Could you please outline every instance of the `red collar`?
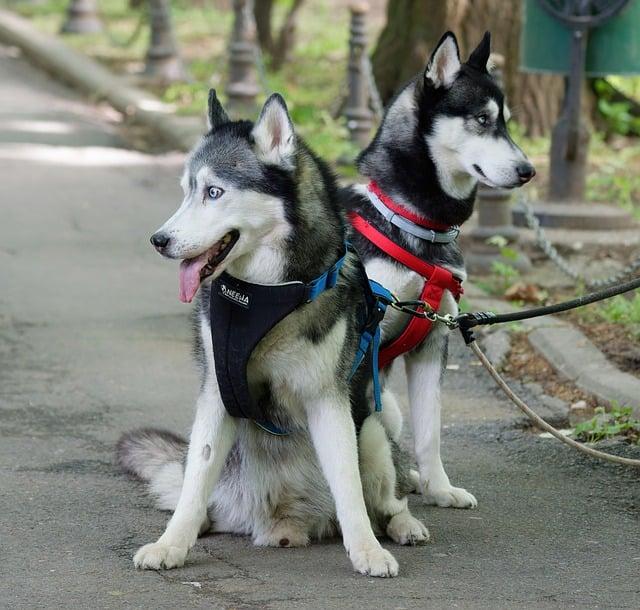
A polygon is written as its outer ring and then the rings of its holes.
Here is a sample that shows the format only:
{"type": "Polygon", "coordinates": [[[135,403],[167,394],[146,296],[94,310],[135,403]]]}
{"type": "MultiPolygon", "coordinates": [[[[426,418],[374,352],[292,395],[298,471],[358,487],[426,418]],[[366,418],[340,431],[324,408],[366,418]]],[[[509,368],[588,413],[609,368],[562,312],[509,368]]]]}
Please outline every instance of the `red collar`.
{"type": "Polygon", "coordinates": [[[350,222],[355,229],[381,250],[397,261],[420,275],[430,283],[438,284],[441,288],[450,290],[457,300],[463,291],[460,279],[455,277],[451,272],[439,266],[424,261],[403,248],[387,237],[354,211],[348,214],[350,222]]]}
{"type": "Polygon", "coordinates": [[[367,186],[367,189],[378,197],[384,204],[396,214],[426,229],[437,231],[450,231],[453,227],[444,224],[438,223],[410,211],[404,207],[394,202],[392,198],[385,194],[374,180],[371,180],[367,186]]]}

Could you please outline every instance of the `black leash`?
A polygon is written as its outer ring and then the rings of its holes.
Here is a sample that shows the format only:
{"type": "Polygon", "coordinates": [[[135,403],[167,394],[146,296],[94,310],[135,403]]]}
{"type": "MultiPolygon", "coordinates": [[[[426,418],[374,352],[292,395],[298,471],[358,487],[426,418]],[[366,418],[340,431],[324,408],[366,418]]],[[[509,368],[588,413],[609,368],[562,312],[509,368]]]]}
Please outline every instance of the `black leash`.
{"type": "Polygon", "coordinates": [[[519,321],[570,310],[631,291],[640,288],[640,277],[633,280],[567,301],[548,306],[538,307],[523,311],[505,314],[496,314],[492,312],[478,312],[464,313],[454,317],[448,314],[442,315],[435,311],[425,302],[418,300],[400,301],[390,294],[391,298],[382,298],[386,305],[409,315],[424,317],[434,322],[441,322],[451,330],[459,328],[466,343],[472,350],[499,386],[514,403],[520,409],[540,428],[545,430],[557,439],[583,453],[596,458],[619,464],[636,467],[640,467],[640,460],[605,453],[583,444],[567,436],[549,424],[533,411],[510,387],[491,363],[475,341],[472,328],[478,326],[519,321]]]}
{"type": "MultiPolygon", "coordinates": [[[[538,427],[545,430],[561,442],[589,456],[622,465],[640,467],[640,460],[606,453],[590,447],[567,436],[549,424],[536,413],[512,390],[504,379],[491,363],[475,341],[472,328],[477,326],[519,321],[570,310],[631,291],[640,288],[640,277],[633,280],[567,301],[548,306],[538,307],[523,311],[505,314],[496,314],[492,312],[482,312],[464,313],[453,319],[460,330],[465,342],[469,346],[498,385],[519,409],[523,411],[534,423],[538,427]]],[[[449,328],[455,328],[454,323],[449,322],[449,328]]]]}
{"type": "Polygon", "coordinates": [[[496,314],[492,312],[478,312],[464,313],[457,316],[455,320],[467,345],[475,340],[471,329],[476,326],[487,325],[519,321],[562,312],[577,308],[640,288],[640,276],[630,281],[563,302],[547,306],[538,307],[522,311],[503,314],[496,314]]]}

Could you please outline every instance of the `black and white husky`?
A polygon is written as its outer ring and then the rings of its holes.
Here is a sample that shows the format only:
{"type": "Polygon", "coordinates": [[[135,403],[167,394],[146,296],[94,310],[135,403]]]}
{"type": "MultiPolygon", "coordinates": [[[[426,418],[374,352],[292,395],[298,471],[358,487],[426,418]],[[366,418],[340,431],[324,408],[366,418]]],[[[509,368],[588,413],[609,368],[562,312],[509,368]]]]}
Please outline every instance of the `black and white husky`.
{"type": "MultiPolygon", "coordinates": [[[[478,182],[501,188],[518,187],[529,181],[536,172],[525,155],[509,136],[506,125],[510,115],[503,94],[487,69],[490,51],[490,37],[488,32],[465,64],[461,63],[456,38],[449,32],[438,43],[424,71],[404,87],[390,104],[375,138],[357,159],[360,172],[378,185],[374,189],[409,213],[447,227],[458,227],[472,215],[478,182]]],[[[446,364],[448,329],[435,325],[428,338],[405,356],[415,453],[419,469],[421,491],[429,504],[471,509],[477,505],[476,498],[467,490],[452,485],[444,469],[440,455],[440,393],[441,377],[446,364]]],[[[424,261],[443,267],[462,281],[466,276],[462,255],[456,242],[438,243],[414,235],[384,218],[378,196],[369,187],[353,186],[342,191],[345,204],[387,237],[424,261]]],[[[352,239],[365,262],[368,275],[390,290],[401,300],[418,298],[424,284],[424,278],[393,260],[356,231],[352,239]]],[[[398,336],[407,321],[404,315],[390,309],[382,324],[383,343],[398,336]]],[[[457,305],[450,292],[446,292],[441,304],[441,313],[457,314],[457,305]]],[[[392,408],[392,395],[386,391],[384,408],[392,408]]]]}
{"type": "Polygon", "coordinates": [[[332,266],[345,250],[346,223],[332,175],[295,134],[284,101],[276,94],[268,99],[257,122],[230,121],[212,91],[208,111],[210,130],[188,158],[182,181],[185,197],[178,211],[152,236],[152,244],[166,257],[182,260],[180,271],[180,298],[188,303],[198,294],[195,315],[197,355],[203,377],[191,437],[188,443],[168,432],[144,429],[124,435],[118,444],[118,461],[124,469],[148,482],[160,508],[174,511],[165,531],[158,540],[139,549],[134,558],[136,567],[152,569],[180,567],[202,531],[248,534],[258,546],[306,546],[310,539],[341,532],[346,549],[356,571],[375,576],[395,576],[399,564],[379,543],[374,533],[384,533],[400,544],[415,544],[428,540],[428,530],[408,512],[406,494],[411,488],[410,471],[399,462],[400,451],[388,437],[384,421],[372,414],[365,367],[350,381],[350,375],[359,340],[358,311],[364,296],[355,256],[349,252],[336,286],[291,313],[268,332],[253,351],[246,374],[252,392],[269,402],[274,420],[292,432],[286,436],[271,435],[249,420],[230,417],[223,404],[213,356],[209,304],[212,281],[224,272],[251,283],[276,284],[294,281],[308,282],[332,266]]]}

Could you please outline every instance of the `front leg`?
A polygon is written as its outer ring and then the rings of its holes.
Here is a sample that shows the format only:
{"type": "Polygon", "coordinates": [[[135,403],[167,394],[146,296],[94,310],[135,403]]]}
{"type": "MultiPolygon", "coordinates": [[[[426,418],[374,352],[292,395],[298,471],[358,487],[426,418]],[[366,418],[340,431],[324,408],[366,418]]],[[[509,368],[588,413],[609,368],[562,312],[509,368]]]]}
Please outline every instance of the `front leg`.
{"type": "Polygon", "coordinates": [[[323,398],[309,402],[307,408],[309,430],[320,464],[333,496],[344,545],[356,571],[373,576],[385,577],[396,576],[398,572],[398,564],[392,555],[382,547],[374,535],[366,509],[359,469],[356,433],[352,418],[349,398],[336,391],[327,393],[323,398]]]}
{"type": "Polygon", "coordinates": [[[165,531],[157,542],[145,545],[138,550],[133,560],[136,567],[146,569],[155,569],[179,567],[183,565],[188,551],[194,545],[203,522],[207,519],[207,507],[210,495],[218,479],[228,453],[235,441],[236,431],[235,421],[227,413],[223,405],[216,387],[206,384],[197,402],[197,409],[190,440],[183,485],[176,509],[169,522],[165,531]]]}
{"type": "Polygon", "coordinates": [[[428,504],[432,504],[444,507],[473,508],[477,506],[477,499],[465,489],[452,486],[442,464],[440,451],[441,415],[441,399],[440,394],[442,375],[446,367],[447,351],[447,330],[435,327],[422,346],[405,357],[410,407],[413,426],[414,448],[420,476],[420,488],[428,504]]]}

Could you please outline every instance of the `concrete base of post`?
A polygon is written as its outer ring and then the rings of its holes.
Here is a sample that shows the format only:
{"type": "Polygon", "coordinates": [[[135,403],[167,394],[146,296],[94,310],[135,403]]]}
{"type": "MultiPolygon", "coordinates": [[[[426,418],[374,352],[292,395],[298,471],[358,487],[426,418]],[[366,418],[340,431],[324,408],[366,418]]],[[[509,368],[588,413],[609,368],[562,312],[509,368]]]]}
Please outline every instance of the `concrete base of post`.
{"type": "Polygon", "coordinates": [[[94,0],[71,0],[67,13],[66,19],[61,28],[61,33],[78,34],[91,34],[103,31],[103,24],[98,16],[97,7],[94,0]]]}
{"type": "Polygon", "coordinates": [[[464,245],[466,266],[471,274],[487,274],[493,271],[493,263],[498,261],[509,264],[520,271],[526,271],[531,268],[531,262],[525,254],[518,251],[517,244],[519,237],[518,229],[512,224],[511,192],[507,190],[487,187],[482,184],[478,190],[478,198],[476,206],[478,213],[478,224],[465,235],[464,245]],[[518,254],[517,258],[507,260],[501,255],[499,247],[486,242],[496,236],[504,238],[507,242],[510,249],[515,250],[518,254]]]}
{"type": "MultiPolygon", "coordinates": [[[[463,251],[465,259],[465,266],[467,271],[472,277],[491,274],[494,270],[494,263],[499,262],[509,265],[522,273],[526,273],[532,269],[532,263],[528,256],[522,252],[518,251],[516,258],[506,258],[502,256],[498,247],[489,245],[485,243],[479,243],[471,239],[464,242],[463,251]]],[[[513,245],[508,246],[513,249],[513,245]]]]}
{"type": "Polygon", "coordinates": [[[239,82],[228,86],[226,90],[227,100],[225,107],[232,119],[249,119],[257,114],[258,108],[256,101],[256,97],[260,91],[259,87],[255,84],[243,82],[239,82]]]}
{"type": "Polygon", "coordinates": [[[160,84],[169,84],[177,82],[184,82],[190,79],[181,58],[173,54],[164,54],[152,55],[148,54],[146,60],[144,71],[140,74],[142,81],[149,81],[160,84]]]}
{"type": "MultiPolygon", "coordinates": [[[[630,214],[615,206],[595,203],[577,203],[537,202],[532,205],[542,227],[572,229],[596,231],[616,231],[631,228],[636,224],[630,214]]],[[[513,221],[516,226],[522,227],[527,226],[523,209],[516,205],[513,210],[513,221]]]]}
{"type": "Polygon", "coordinates": [[[369,144],[371,137],[371,131],[373,123],[373,114],[368,109],[362,108],[351,108],[347,107],[344,112],[351,141],[355,143],[360,147],[363,148],[369,144]]]}

